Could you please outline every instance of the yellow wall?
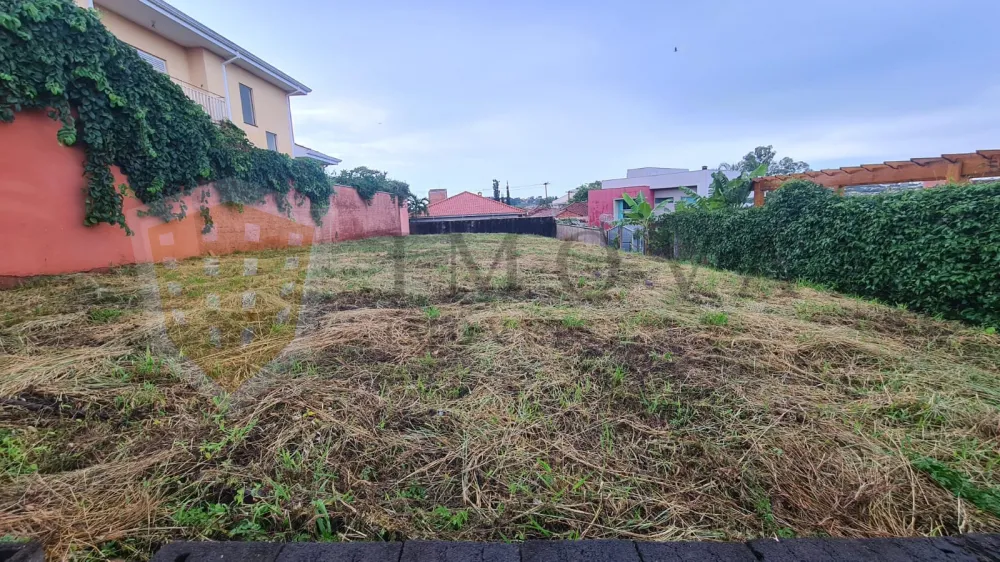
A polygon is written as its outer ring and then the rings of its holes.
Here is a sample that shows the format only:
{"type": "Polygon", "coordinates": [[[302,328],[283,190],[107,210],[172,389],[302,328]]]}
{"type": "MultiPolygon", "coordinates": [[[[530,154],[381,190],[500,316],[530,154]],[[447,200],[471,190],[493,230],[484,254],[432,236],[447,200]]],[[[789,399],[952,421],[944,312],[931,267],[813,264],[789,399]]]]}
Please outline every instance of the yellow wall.
{"type": "Polygon", "coordinates": [[[188,60],[187,49],[159,35],[152,30],[138,25],[112,12],[98,6],[103,24],[118,38],[128,44],[166,61],[167,71],[170,76],[191,83],[188,60]]]}
{"type": "Polygon", "coordinates": [[[283,90],[253,75],[234,64],[229,64],[227,70],[232,108],[232,121],[246,132],[251,142],[262,148],[267,148],[266,131],[277,134],[279,151],[288,154],[292,153],[292,144],[289,116],[288,100],[283,90]],[[239,86],[240,82],[252,89],[256,120],[256,127],[244,123],[239,86]]]}
{"type": "Polygon", "coordinates": [[[190,83],[200,88],[224,98],[225,90],[222,69],[223,59],[217,55],[202,48],[189,48],[187,52],[188,64],[191,78],[190,83]]]}
{"type": "MultiPolygon", "coordinates": [[[[267,148],[266,131],[277,134],[279,151],[291,155],[293,144],[287,95],[283,90],[263,80],[234,64],[228,64],[227,71],[233,123],[243,129],[252,143],[261,148],[267,148]],[[252,89],[256,121],[256,126],[244,124],[239,87],[240,82],[252,89]]],[[[153,30],[134,23],[100,6],[97,1],[103,23],[113,34],[126,43],[166,61],[169,76],[225,98],[225,84],[221,57],[202,48],[186,48],[159,35],[153,30]]],[[[88,0],[74,0],[78,5],[86,7],[88,0]]]]}

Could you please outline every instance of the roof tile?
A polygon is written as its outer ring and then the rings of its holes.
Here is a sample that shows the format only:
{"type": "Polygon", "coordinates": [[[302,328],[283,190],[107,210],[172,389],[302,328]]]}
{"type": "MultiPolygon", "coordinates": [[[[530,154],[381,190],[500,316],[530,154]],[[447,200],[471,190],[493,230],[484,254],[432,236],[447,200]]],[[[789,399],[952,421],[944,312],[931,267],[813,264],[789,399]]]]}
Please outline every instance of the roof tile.
{"type": "Polygon", "coordinates": [[[522,215],[526,214],[525,210],[466,191],[458,194],[428,206],[428,215],[432,217],[491,215],[509,215],[513,214],[522,215]]]}
{"type": "Polygon", "coordinates": [[[576,202],[565,207],[562,211],[557,214],[557,218],[580,217],[588,217],[588,203],[584,202],[576,202]]]}

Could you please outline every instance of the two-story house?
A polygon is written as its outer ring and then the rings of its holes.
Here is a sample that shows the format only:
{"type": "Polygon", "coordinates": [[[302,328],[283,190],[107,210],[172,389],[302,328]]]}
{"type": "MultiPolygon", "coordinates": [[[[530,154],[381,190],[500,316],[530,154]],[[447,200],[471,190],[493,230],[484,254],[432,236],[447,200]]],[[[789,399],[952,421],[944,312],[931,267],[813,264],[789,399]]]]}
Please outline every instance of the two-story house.
{"type": "Polygon", "coordinates": [[[290,97],[308,94],[311,90],[305,85],[162,0],[74,0],[80,7],[99,10],[104,26],[118,38],[136,49],[140,56],[159,71],[168,74],[182,89],[188,97],[203,107],[214,121],[229,120],[245,131],[250,141],[259,147],[277,151],[296,157],[309,157],[327,165],[339,164],[340,160],[317,151],[295,144],[290,103],[290,97]]]}

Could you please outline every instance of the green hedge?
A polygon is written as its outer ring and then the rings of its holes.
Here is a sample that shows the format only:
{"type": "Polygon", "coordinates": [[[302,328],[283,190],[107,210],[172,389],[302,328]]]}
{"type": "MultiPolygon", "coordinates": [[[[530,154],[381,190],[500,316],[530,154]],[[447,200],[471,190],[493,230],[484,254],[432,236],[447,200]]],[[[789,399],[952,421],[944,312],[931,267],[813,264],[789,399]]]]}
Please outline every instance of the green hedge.
{"type": "Polygon", "coordinates": [[[770,195],[762,208],[710,211],[687,209],[659,218],[654,228],[650,243],[655,252],[673,257],[676,237],[676,257],[734,271],[789,280],[809,280],[845,292],[905,305],[913,309],[987,325],[1000,325],[1000,183],[954,186],[868,196],[844,197],[810,182],[792,181],[770,195]]]}

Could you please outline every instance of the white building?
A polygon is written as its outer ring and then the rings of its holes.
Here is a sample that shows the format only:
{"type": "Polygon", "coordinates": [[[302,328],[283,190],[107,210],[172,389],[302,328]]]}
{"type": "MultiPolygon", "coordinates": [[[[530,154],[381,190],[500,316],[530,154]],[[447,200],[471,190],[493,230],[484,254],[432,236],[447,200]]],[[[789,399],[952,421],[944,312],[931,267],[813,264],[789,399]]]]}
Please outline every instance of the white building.
{"type": "MultiPolygon", "coordinates": [[[[632,169],[628,169],[625,178],[610,179],[601,181],[602,189],[633,187],[648,187],[652,192],[654,200],[654,205],[664,201],[668,203],[667,207],[672,211],[676,203],[690,197],[680,188],[687,188],[701,196],[706,197],[710,195],[709,189],[712,181],[712,174],[718,170],[703,166],[701,170],[690,170],[683,168],[668,168],[648,167],[632,169]]],[[[740,173],[726,170],[725,174],[731,179],[737,177],[740,173]]]]}

